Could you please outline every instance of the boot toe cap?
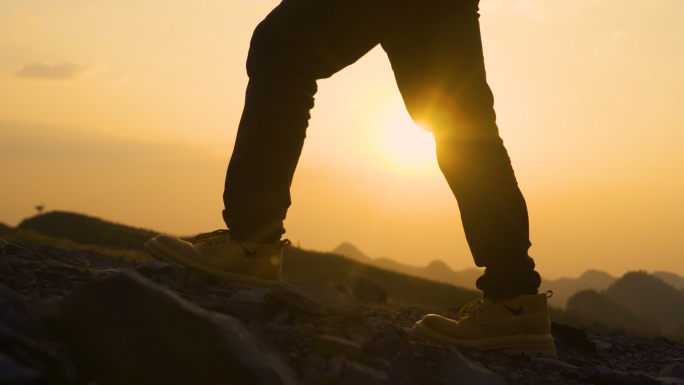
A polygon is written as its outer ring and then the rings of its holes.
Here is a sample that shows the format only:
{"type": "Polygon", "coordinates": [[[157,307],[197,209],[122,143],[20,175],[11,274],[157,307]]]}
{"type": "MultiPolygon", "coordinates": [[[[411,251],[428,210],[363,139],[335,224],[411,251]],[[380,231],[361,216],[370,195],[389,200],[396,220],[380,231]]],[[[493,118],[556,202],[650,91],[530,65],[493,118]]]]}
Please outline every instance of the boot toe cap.
{"type": "Polygon", "coordinates": [[[453,320],[439,315],[433,314],[428,314],[422,318],[421,323],[424,326],[440,334],[449,335],[453,329],[457,322],[453,320]]]}

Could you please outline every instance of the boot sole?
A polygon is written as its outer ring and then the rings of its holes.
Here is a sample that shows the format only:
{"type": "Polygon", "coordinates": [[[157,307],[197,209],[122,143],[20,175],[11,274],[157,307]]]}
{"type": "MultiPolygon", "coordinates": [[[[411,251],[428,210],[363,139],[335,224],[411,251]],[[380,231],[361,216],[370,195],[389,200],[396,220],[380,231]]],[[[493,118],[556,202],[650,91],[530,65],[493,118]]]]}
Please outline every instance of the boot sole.
{"type": "Polygon", "coordinates": [[[269,288],[278,282],[237,273],[232,273],[202,265],[188,258],[181,254],[176,253],[153,240],[149,240],[143,246],[150,255],[158,260],[169,263],[176,263],[188,267],[197,268],[217,277],[220,279],[228,281],[239,287],[248,289],[269,288]]]}
{"type": "Polygon", "coordinates": [[[473,343],[481,347],[483,351],[500,351],[510,355],[523,355],[547,357],[553,357],[557,356],[554,340],[550,334],[520,335],[505,336],[482,339],[457,339],[444,335],[433,330],[418,321],[412,329],[412,334],[423,341],[441,344],[446,343],[473,343]]]}

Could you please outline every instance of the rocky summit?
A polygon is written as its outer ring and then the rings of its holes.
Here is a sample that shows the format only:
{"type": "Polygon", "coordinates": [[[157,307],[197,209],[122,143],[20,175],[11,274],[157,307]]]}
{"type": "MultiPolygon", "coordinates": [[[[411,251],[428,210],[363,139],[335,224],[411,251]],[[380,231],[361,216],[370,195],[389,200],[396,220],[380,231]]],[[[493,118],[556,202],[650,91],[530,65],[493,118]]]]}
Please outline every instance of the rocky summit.
{"type": "Polygon", "coordinates": [[[246,291],[198,270],[156,261],[130,262],[87,251],[14,244],[0,240],[0,384],[459,384],[470,385],[533,384],[684,384],[684,345],[662,337],[637,337],[617,330],[609,333],[588,332],[560,324],[552,324],[558,358],[514,357],[497,352],[483,352],[473,344],[439,346],[414,340],[409,328],[426,313],[436,313],[455,318],[458,308],[432,309],[404,306],[392,302],[382,288],[367,280],[354,279],[336,287],[319,282],[280,282],[271,288],[246,291]]]}

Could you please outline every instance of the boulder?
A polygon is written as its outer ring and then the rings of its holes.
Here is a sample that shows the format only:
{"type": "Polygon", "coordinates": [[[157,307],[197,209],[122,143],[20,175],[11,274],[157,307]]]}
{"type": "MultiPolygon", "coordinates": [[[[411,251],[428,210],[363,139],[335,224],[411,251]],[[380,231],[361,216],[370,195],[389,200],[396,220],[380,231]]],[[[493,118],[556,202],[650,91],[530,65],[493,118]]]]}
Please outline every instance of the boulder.
{"type": "Polygon", "coordinates": [[[601,366],[589,366],[585,367],[580,367],[579,370],[582,375],[589,378],[593,383],[600,384],[640,385],[661,385],[667,382],[640,372],[626,372],[615,370],[601,366]]]}
{"type": "Polygon", "coordinates": [[[65,298],[61,304],[63,332],[72,352],[72,356],[85,380],[94,380],[102,384],[249,384],[300,384],[293,370],[279,359],[265,344],[251,333],[236,318],[204,310],[180,298],[170,291],[149,281],[136,272],[124,272],[91,282],[76,289],[65,298]]]}
{"type": "Polygon", "coordinates": [[[357,343],[340,337],[328,335],[318,335],[313,338],[311,348],[311,352],[326,357],[331,357],[337,355],[339,355],[347,358],[356,359],[360,358],[363,354],[361,346],[357,343]]]}
{"type": "Polygon", "coordinates": [[[34,384],[41,376],[40,371],[26,366],[22,364],[10,357],[0,352],[0,384],[34,384]]]}
{"type": "Polygon", "coordinates": [[[446,354],[436,369],[436,377],[443,382],[447,384],[460,385],[504,385],[505,383],[502,378],[478,362],[469,359],[465,357],[456,349],[452,346],[446,346],[446,354]]]}
{"type": "Polygon", "coordinates": [[[266,305],[273,316],[285,313],[290,317],[301,318],[313,322],[334,326],[360,325],[365,323],[365,318],[357,302],[351,297],[324,283],[318,282],[279,282],[271,287],[271,292],[266,297],[266,305]]]}
{"type": "Polygon", "coordinates": [[[34,337],[43,338],[47,337],[48,333],[45,327],[39,319],[32,313],[27,305],[28,298],[25,296],[0,283],[0,322],[2,322],[12,329],[24,334],[34,337]]]}
{"type": "Polygon", "coordinates": [[[335,356],[329,360],[328,374],[337,379],[333,382],[340,385],[379,384],[386,384],[389,378],[387,373],[357,362],[352,361],[340,356],[335,356]]]}
{"type": "Polygon", "coordinates": [[[670,377],[684,379],[684,362],[674,362],[669,365],[662,370],[659,375],[661,377],[670,377]]]}

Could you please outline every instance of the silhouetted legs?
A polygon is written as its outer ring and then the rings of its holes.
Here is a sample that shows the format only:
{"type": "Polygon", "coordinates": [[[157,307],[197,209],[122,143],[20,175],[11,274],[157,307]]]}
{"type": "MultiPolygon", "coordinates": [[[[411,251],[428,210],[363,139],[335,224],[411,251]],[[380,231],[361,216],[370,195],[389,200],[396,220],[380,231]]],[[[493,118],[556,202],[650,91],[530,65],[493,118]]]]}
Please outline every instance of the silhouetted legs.
{"type": "Polygon", "coordinates": [[[256,241],[276,241],[284,231],[282,226],[290,200],[289,188],[302,148],[318,79],[326,78],[357,60],[380,42],[388,54],[399,88],[409,112],[415,121],[426,121],[433,129],[437,144],[438,162],[458,202],[466,236],[477,266],[486,266],[486,273],[476,282],[486,297],[495,299],[535,293],[541,281],[527,252],[530,248],[527,209],[497,127],[492,95],[486,81],[479,26],[476,0],[285,0],[257,27],[251,44],[247,66],[250,78],[244,110],[226,179],[224,219],[235,238],[256,241]]]}

